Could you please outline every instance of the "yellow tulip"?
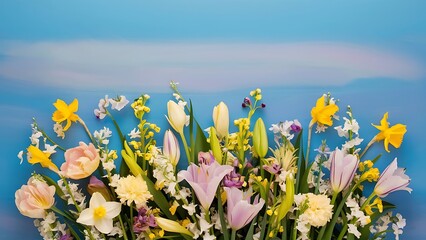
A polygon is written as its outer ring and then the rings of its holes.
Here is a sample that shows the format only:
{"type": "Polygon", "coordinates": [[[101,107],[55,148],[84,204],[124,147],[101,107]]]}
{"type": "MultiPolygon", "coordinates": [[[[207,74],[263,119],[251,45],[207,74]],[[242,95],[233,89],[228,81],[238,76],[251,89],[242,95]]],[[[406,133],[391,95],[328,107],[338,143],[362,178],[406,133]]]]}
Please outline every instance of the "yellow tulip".
{"type": "Polygon", "coordinates": [[[227,105],[223,102],[221,102],[216,106],[214,107],[213,112],[213,118],[215,129],[216,129],[218,138],[221,139],[227,136],[228,135],[229,127],[229,113],[227,105]]]}
{"type": "Polygon", "coordinates": [[[375,140],[378,141],[384,140],[384,145],[386,152],[390,152],[388,147],[389,143],[396,148],[399,148],[402,142],[404,135],[406,132],[406,126],[402,124],[397,124],[391,127],[389,127],[389,123],[387,122],[388,116],[388,112],[386,112],[380,122],[380,126],[374,125],[372,125],[381,131],[375,136],[375,140]]]}
{"type": "Polygon", "coordinates": [[[178,133],[183,134],[183,129],[185,125],[187,116],[186,115],[183,108],[180,106],[175,102],[170,100],[167,104],[168,112],[167,120],[168,120],[173,129],[177,131],[178,133]]]}

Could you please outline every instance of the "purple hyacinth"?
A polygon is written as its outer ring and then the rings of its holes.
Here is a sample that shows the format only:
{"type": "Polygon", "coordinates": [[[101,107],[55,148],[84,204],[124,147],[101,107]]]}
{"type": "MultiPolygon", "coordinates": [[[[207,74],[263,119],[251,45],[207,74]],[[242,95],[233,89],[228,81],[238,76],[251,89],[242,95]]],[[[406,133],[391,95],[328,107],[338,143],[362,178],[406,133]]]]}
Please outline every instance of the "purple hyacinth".
{"type": "Polygon", "coordinates": [[[73,236],[72,238],[71,234],[67,233],[68,234],[63,235],[58,239],[60,240],[73,240],[73,236]]]}
{"type": "Polygon", "coordinates": [[[298,133],[300,132],[302,128],[301,127],[299,124],[293,123],[290,127],[293,132],[298,133]]]}
{"type": "Polygon", "coordinates": [[[223,182],[225,187],[232,187],[241,188],[244,182],[244,180],[242,176],[238,173],[234,170],[225,176],[223,182]]]}
{"type": "Polygon", "coordinates": [[[138,210],[138,216],[135,216],[134,219],[133,231],[136,233],[140,233],[144,232],[150,228],[148,227],[157,227],[157,222],[156,224],[155,218],[153,214],[147,214],[147,209],[143,208],[142,208],[138,210]]]}
{"type": "Polygon", "coordinates": [[[213,152],[199,152],[198,155],[198,163],[200,164],[211,165],[212,163],[216,161],[212,153],[213,152]]]}

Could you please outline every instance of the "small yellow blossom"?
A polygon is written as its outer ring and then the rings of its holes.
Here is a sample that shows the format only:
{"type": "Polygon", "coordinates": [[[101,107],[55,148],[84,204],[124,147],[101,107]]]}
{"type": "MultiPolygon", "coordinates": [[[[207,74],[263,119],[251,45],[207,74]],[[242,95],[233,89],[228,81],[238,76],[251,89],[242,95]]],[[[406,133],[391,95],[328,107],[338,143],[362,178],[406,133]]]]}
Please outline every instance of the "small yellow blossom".
{"type": "Polygon", "coordinates": [[[267,210],[266,213],[270,216],[272,216],[273,212],[271,209],[267,210]]]}
{"type": "Polygon", "coordinates": [[[58,172],[59,170],[57,166],[53,163],[49,157],[50,157],[50,154],[42,151],[36,147],[32,145],[28,147],[27,150],[30,156],[28,162],[32,164],[40,163],[42,167],[48,168],[55,172],[58,172]]]}
{"type": "Polygon", "coordinates": [[[57,99],[57,101],[53,104],[56,108],[57,110],[53,113],[52,118],[52,120],[59,124],[63,122],[64,121],[66,121],[66,125],[62,130],[67,131],[71,125],[71,122],[76,122],[79,118],[79,116],[74,112],[77,112],[78,108],[78,101],[79,100],[75,99],[68,105],[62,100],[61,99],[57,99]]]}
{"type": "Polygon", "coordinates": [[[406,132],[406,126],[402,124],[397,124],[391,127],[389,127],[389,123],[387,122],[388,116],[388,112],[386,112],[383,117],[381,121],[379,126],[375,125],[372,126],[376,127],[380,132],[375,136],[375,140],[378,141],[384,140],[384,145],[386,152],[390,152],[388,148],[389,143],[396,148],[399,148],[403,140],[404,135],[406,132]]]}
{"type": "Polygon", "coordinates": [[[370,182],[377,181],[380,175],[378,168],[371,168],[362,174],[360,178],[360,181],[368,180],[370,182]]]}
{"type": "Polygon", "coordinates": [[[311,113],[312,119],[312,123],[318,123],[318,124],[331,126],[333,125],[332,116],[339,110],[338,106],[333,103],[328,104],[330,105],[325,105],[325,99],[324,95],[317,100],[316,105],[316,106],[312,108],[311,113]]]}

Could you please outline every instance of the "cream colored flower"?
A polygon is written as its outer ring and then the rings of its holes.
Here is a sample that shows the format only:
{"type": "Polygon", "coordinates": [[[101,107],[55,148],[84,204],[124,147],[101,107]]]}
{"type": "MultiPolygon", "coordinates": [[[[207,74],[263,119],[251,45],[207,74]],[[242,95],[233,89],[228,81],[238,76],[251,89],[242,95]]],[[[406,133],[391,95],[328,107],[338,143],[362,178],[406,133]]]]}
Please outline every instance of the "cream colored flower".
{"type": "Polygon", "coordinates": [[[330,199],[325,195],[316,195],[312,193],[306,193],[305,196],[305,204],[307,204],[307,209],[300,216],[301,221],[306,221],[310,225],[316,227],[320,227],[326,225],[328,221],[332,218],[333,209],[333,205],[330,204],[330,199]]]}
{"type": "Polygon", "coordinates": [[[123,204],[127,202],[127,205],[130,206],[134,202],[137,208],[146,207],[147,201],[153,197],[149,191],[146,182],[142,179],[141,175],[136,176],[130,175],[124,178],[120,178],[117,182],[117,186],[115,191],[123,204]]]}

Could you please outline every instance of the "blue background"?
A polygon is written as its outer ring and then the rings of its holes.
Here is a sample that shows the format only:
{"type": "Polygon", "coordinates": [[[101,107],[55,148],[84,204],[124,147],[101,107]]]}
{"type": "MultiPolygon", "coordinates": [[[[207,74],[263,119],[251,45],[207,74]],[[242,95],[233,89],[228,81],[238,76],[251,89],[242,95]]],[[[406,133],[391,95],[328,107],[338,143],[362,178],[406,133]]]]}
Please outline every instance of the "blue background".
{"type": "MultiPolygon", "coordinates": [[[[100,122],[92,115],[99,99],[106,94],[113,96],[125,94],[130,100],[145,92],[152,96],[150,119],[166,129],[166,102],[171,99],[170,80],[178,81],[185,96],[193,100],[197,118],[205,128],[211,125],[211,110],[222,99],[231,108],[231,118],[241,117],[245,112],[240,106],[242,100],[252,88],[261,87],[267,107],[256,115],[263,117],[267,125],[281,121],[298,118],[305,127],[310,119],[310,110],[321,93],[330,92],[340,100],[341,116],[349,103],[361,127],[360,134],[364,138],[363,147],[377,132],[369,123],[378,124],[384,112],[388,111],[391,124],[406,123],[408,131],[400,149],[386,153],[381,143],[375,145],[366,157],[374,157],[376,153],[383,153],[380,163],[382,170],[395,156],[412,179],[411,186],[414,190],[410,196],[406,191],[392,194],[385,199],[398,205],[397,211],[407,218],[403,239],[420,239],[426,237],[422,229],[426,222],[426,190],[424,186],[424,153],[426,85],[426,18],[424,1],[359,1],[355,2],[325,1],[130,1],[119,3],[111,1],[77,1],[69,2],[47,1],[6,1],[0,0],[0,131],[1,160],[0,177],[0,228],[3,239],[37,239],[38,234],[30,219],[20,215],[14,204],[14,192],[26,181],[33,169],[27,162],[20,165],[16,155],[29,144],[31,118],[35,117],[43,128],[50,132],[53,124],[50,119],[54,109],[52,104],[58,97],[70,102],[74,97],[80,100],[79,115],[86,121],[92,131],[111,125],[109,121],[100,122]]],[[[124,116],[133,113],[128,109],[116,114],[126,131],[130,131],[134,122],[124,116]]],[[[69,140],[84,133],[80,126],[73,126],[64,145],[70,148],[78,143],[69,140]]],[[[331,132],[314,136],[314,147],[331,132]]],[[[332,148],[342,144],[341,139],[329,143],[332,148]]],[[[55,160],[58,164],[63,160],[58,155],[55,160]]]]}

